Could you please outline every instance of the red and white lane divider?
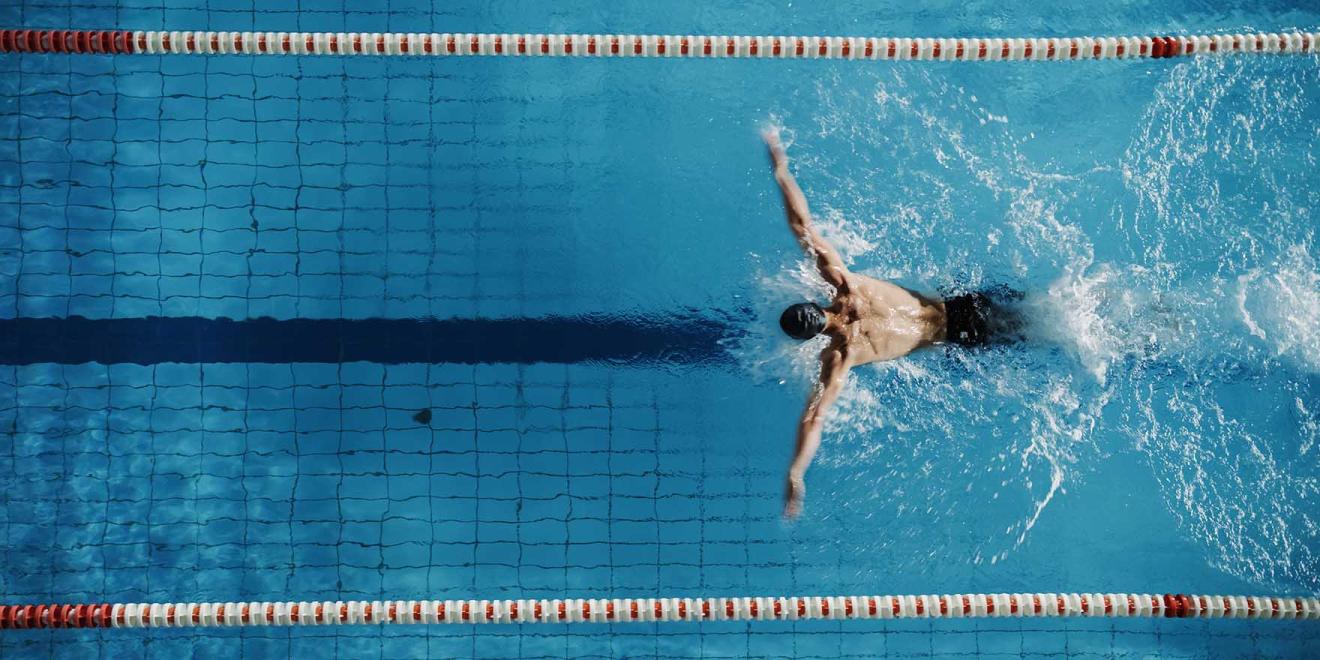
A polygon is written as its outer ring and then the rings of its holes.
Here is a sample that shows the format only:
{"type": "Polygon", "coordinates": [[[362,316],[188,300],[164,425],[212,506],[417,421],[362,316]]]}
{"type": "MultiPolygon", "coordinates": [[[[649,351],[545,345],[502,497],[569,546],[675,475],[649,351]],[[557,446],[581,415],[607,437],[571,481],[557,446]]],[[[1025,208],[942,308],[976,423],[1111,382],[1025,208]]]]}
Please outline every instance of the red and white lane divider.
{"type": "Polygon", "coordinates": [[[996,617],[1103,617],[1222,618],[1284,620],[1320,620],[1320,598],[1165,594],[1037,593],[1033,594],[973,594],[886,596],[628,599],[264,602],[0,605],[0,629],[41,628],[107,628],[401,624],[493,624],[675,622],[826,619],[831,620],[996,617]]]}
{"type": "Polygon", "coordinates": [[[1028,38],[883,38],[861,37],[594,34],[367,33],[291,32],[137,31],[42,30],[0,30],[0,51],[25,53],[321,55],[641,57],[983,61],[1128,59],[1234,54],[1310,54],[1320,48],[1320,33],[1302,32],[1167,36],[1028,38]]]}

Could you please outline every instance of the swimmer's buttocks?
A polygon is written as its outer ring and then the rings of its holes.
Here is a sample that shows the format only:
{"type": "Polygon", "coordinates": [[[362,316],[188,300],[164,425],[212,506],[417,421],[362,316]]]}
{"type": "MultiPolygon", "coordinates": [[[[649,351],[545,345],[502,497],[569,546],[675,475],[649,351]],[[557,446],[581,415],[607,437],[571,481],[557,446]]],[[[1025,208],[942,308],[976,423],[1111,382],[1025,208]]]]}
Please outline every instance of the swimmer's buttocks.
{"type": "Polygon", "coordinates": [[[952,343],[968,346],[975,346],[987,343],[989,336],[989,318],[991,303],[985,295],[977,293],[950,298],[944,302],[946,326],[946,340],[952,343]]]}
{"type": "Polygon", "coordinates": [[[1023,294],[1005,287],[998,289],[950,297],[944,301],[946,330],[946,341],[965,346],[979,346],[1009,343],[1021,340],[1022,321],[1019,311],[1013,303],[1022,299],[1023,294]]]}

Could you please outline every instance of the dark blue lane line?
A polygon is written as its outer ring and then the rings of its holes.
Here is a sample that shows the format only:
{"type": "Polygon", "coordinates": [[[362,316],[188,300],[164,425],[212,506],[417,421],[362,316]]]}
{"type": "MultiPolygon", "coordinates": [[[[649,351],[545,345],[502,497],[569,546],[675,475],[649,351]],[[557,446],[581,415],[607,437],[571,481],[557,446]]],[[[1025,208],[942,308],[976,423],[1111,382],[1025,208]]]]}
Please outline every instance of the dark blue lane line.
{"type": "Polygon", "coordinates": [[[386,364],[413,363],[495,363],[664,362],[671,363],[722,362],[729,359],[719,342],[737,332],[730,324],[703,317],[688,315],[632,317],[589,316],[512,319],[225,319],[155,317],[126,319],[48,318],[0,319],[0,364],[19,365],[43,363],[76,364],[95,362],[106,364],[213,363],[330,363],[364,361],[386,364]]]}

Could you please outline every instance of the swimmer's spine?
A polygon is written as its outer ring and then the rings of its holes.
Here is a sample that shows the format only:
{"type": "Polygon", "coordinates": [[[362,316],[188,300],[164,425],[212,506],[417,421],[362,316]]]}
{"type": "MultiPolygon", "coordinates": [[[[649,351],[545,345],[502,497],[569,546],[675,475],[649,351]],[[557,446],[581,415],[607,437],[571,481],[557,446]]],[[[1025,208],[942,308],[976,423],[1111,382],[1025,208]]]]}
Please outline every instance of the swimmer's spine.
{"type": "Polygon", "coordinates": [[[15,605],[0,606],[0,629],[49,628],[144,628],[398,624],[483,624],[685,622],[744,620],[829,620],[1001,617],[1123,617],[1263,619],[1296,621],[1320,619],[1320,597],[1231,596],[1168,594],[1037,593],[1033,594],[972,594],[896,596],[614,599],[328,601],[15,605]]]}
{"type": "Polygon", "coordinates": [[[1178,36],[1022,38],[880,38],[870,37],[572,34],[376,33],[56,30],[0,29],[0,52],[66,54],[178,54],[440,56],[652,57],[976,61],[1062,61],[1172,57],[1235,54],[1313,54],[1320,46],[1320,33],[1296,32],[1178,36]]]}

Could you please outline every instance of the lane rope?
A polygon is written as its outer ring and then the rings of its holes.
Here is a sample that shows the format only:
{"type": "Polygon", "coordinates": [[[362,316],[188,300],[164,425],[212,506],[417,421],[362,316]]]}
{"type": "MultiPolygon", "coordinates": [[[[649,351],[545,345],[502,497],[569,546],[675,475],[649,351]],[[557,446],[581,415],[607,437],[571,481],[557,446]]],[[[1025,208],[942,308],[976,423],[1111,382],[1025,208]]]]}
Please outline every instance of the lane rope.
{"type": "Polygon", "coordinates": [[[1018,617],[1066,617],[1243,619],[1291,621],[1320,619],[1320,598],[1304,597],[1099,593],[980,594],[855,596],[837,597],[635,598],[607,599],[326,601],[0,605],[0,629],[49,628],[143,628],[410,624],[491,624],[749,621],[1018,617]]]}
{"type": "Polygon", "coordinates": [[[591,34],[380,33],[67,30],[0,29],[0,52],[62,54],[193,54],[298,55],[638,57],[978,61],[1061,61],[1176,57],[1236,54],[1312,54],[1320,47],[1320,32],[1290,32],[1165,36],[1011,38],[914,38],[860,37],[591,34]]]}

